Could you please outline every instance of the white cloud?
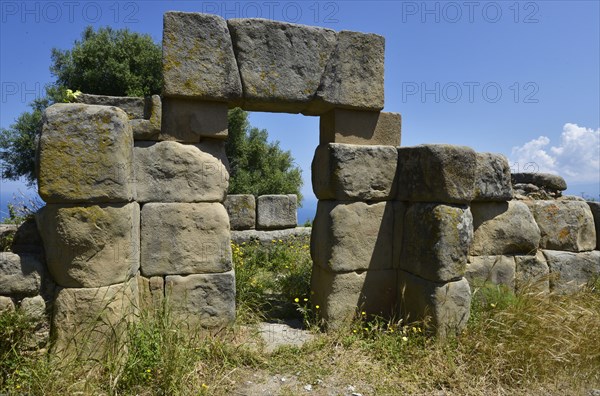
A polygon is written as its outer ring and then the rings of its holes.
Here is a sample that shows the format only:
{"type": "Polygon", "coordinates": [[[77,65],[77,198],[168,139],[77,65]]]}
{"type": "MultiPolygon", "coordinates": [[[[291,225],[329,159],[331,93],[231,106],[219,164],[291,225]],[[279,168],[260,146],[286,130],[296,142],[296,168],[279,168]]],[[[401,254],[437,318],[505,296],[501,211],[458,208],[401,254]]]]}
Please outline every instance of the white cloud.
{"type": "Polygon", "coordinates": [[[511,166],[513,171],[533,171],[557,174],[565,178],[567,182],[576,183],[598,183],[600,179],[600,128],[595,130],[589,128],[581,127],[576,124],[566,123],[561,134],[559,146],[550,146],[551,140],[545,136],[541,136],[520,146],[512,147],[511,166]]]}

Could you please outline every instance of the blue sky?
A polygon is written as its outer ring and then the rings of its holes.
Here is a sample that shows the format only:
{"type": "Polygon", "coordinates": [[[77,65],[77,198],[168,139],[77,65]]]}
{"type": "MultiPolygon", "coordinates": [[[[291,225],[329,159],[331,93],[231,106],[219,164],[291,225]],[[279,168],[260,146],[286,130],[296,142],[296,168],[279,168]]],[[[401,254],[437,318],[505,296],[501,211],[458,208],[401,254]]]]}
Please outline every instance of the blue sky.
{"type": "MultiPolygon", "coordinates": [[[[426,143],[446,143],[470,146],[477,150],[502,153],[510,159],[513,170],[533,169],[558,173],[566,178],[570,193],[579,195],[583,192],[598,199],[600,186],[600,2],[594,1],[300,1],[225,2],[221,1],[69,1],[45,2],[1,1],[0,6],[0,69],[1,95],[0,126],[7,127],[53,79],[49,71],[51,47],[69,49],[87,25],[117,27],[150,34],[157,43],[161,41],[163,12],[170,10],[213,12],[228,18],[259,16],[272,19],[321,26],[338,30],[352,30],[382,34],[386,40],[385,83],[385,111],[399,112],[403,115],[402,146],[426,143]]],[[[303,170],[305,183],[303,191],[308,200],[314,199],[310,183],[310,164],[318,139],[318,118],[284,114],[251,113],[252,126],[268,129],[271,139],[279,140],[282,148],[290,150],[303,170]]],[[[0,210],[4,211],[7,196],[24,187],[22,183],[3,181],[0,185],[0,210]]]]}

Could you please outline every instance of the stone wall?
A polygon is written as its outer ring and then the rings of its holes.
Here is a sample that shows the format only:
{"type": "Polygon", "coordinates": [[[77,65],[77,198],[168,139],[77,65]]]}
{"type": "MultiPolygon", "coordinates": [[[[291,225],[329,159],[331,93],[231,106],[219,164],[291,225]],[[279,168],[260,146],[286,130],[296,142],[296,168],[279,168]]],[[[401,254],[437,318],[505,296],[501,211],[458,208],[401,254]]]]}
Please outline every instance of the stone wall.
{"type": "MultiPolygon", "coordinates": [[[[18,281],[0,283],[3,306],[41,294],[44,275],[58,285],[53,302],[54,352],[62,357],[80,353],[93,358],[107,351],[111,335],[120,341],[126,324],[136,318],[139,309],[157,307],[167,300],[173,313],[190,327],[219,328],[235,320],[235,275],[232,267],[230,217],[224,205],[229,178],[224,146],[227,135],[227,109],[238,105],[247,110],[296,112],[320,116],[320,140],[312,165],[312,186],[319,201],[311,237],[313,303],[330,326],[335,327],[352,318],[358,310],[373,315],[401,317],[409,321],[431,318],[430,330],[440,335],[461,331],[469,316],[472,287],[484,280],[519,288],[533,286],[570,292],[598,273],[598,205],[570,200],[514,200],[509,165],[504,157],[448,144],[400,147],[401,115],[383,112],[383,38],[377,35],[324,29],[264,20],[228,20],[206,14],[171,12],[165,14],[163,41],[164,96],[145,101],[82,96],[78,104],[57,104],[47,109],[38,149],[38,191],[47,204],[35,218],[44,244],[46,267],[23,253],[5,254],[0,263],[6,279],[24,280],[17,291],[18,281]]],[[[268,230],[297,223],[291,196],[261,196],[254,211],[250,197],[229,197],[227,207],[242,207],[248,216],[232,219],[233,228],[254,227],[268,230]]]]}

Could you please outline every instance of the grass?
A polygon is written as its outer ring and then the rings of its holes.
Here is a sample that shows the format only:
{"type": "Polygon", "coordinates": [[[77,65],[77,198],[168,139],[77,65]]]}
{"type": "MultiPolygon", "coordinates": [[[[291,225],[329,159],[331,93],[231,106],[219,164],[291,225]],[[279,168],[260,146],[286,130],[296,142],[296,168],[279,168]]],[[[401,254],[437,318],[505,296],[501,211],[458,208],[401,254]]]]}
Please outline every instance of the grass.
{"type": "Polygon", "coordinates": [[[312,385],[312,394],[345,394],[350,388],[365,395],[429,394],[466,395],[522,395],[549,394],[580,395],[600,386],[600,282],[596,282],[580,292],[571,296],[545,295],[524,291],[517,294],[498,286],[486,286],[474,290],[472,312],[467,328],[460,336],[442,341],[426,337],[418,324],[410,325],[378,319],[366,320],[359,312],[357,319],[343,328],[325,334],[314,328],[314,338],[301,347],[281,347],[273,353],[265,353],[254,326],[261,318],[277,319],[302,318],[308,308],[303,299],[309,294],[310,257],[304,240],[287,243],[276,241],[267,248],[254,244],[233,247],[238,291],[239,318],[236,325],[215,335],[184,333],[165,305],[155,313],[141,313],[139,322],[129,328],[130,343],[128,357],[121,369],[116,371],[109,361],[97,361],[97,370],[89,371],[76,363],[49,361],[44,354],[26,348],[31,323],[19,313],[1,313],[0,322],[2,379],[0,385],[0,394],[60,395],[74,393],[116,395],[198,395],[261,394],[254,390],[266,388],[274,394],[308,394],[302,387],[312,385]],[[255,389],[247,381],[260,384],[255,389]]]}

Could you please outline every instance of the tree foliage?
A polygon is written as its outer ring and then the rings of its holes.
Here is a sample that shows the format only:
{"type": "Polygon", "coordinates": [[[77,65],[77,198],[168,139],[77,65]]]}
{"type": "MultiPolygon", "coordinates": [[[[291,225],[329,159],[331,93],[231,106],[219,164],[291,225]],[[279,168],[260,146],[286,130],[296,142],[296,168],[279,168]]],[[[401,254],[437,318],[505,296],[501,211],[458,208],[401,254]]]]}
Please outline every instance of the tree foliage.
{"type": "Polygon", "coordinates": [[[122,96],[142,96],[160,93],[162,81],[161,72],[161,60],[162,54],[160,46],[154,43],[151,36],[132,32],[127,29],[115,30],[109,27],[100,28],[96,31],[89,25],[82,34],[82,39],[75,42],[71,50],[61,50],[54,48],[51,55],[52,61],[51,72],[57,78],[56,85],[92,94],[122,96]]]}
{"type": "Polygon", "coordinates": [[[268,142],[268,134],[266,130],[262,130],[250,126],[247,117],[247,112],[237,108],[229,111],[229,136],[226,146],[226,150],[230,163],[230,181],[229,194],[252,194],[256,196],[266,194],[297,194],[300,202],[302,198],[300,190],[303,184],[302,179],[301,169],[294,164],[294,160],[290,152],[282,150],[279,146],[279,142],[268,142]]]}

